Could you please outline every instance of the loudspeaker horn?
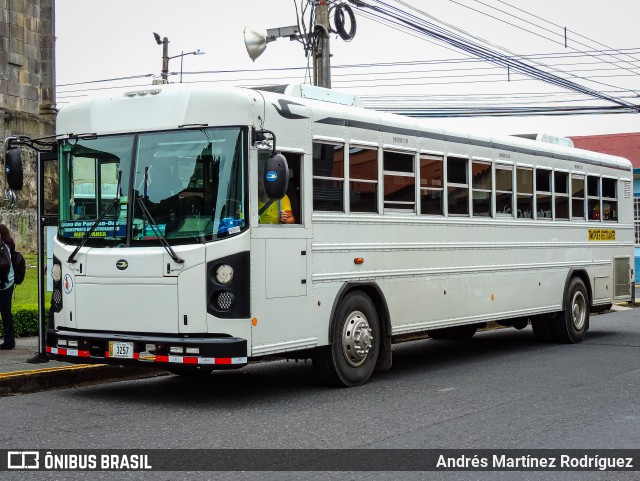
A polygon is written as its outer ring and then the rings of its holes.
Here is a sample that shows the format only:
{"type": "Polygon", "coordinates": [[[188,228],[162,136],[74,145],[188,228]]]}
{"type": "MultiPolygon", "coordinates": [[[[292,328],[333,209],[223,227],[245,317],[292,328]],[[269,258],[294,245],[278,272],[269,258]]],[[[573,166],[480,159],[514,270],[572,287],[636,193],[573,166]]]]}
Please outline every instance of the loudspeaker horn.
{"type": "Polygon", "coordinates": [[[254,61],[264,52],[267,46],[267,35],[266,31],[257,28],[245,27],[244,34],[245,45],[250,58],[254,61]]]}

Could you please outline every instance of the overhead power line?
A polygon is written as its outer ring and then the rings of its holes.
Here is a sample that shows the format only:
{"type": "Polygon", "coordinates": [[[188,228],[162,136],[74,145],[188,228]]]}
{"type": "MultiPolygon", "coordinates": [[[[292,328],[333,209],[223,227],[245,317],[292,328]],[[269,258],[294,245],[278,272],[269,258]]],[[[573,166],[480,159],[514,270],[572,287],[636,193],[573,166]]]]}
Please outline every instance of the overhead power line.
{"type": "MultiPolygon", "coordinates": [[[[490,66],[481,68],[436,69],[422,70],[384,71],[349,72],[333,74],[335,84],[341,84],[360,81],[368,84],[383,81],[401,82],[406,80],[433,79],[445,80],[450,79],[467,79],[484,77],[505,78],[503,68],[490,66]],[[486,71],[499,70],[499,72],[491,73],[486,71]],[[362,79],[359,77],[367,77],[362,79]]],[[[238,82],[242,83],[253,82],[287,83],[294,82],[303,82],[305,78],[296,78],[295,75],[302,75],[301,71],[295,74],[284,76],[269,76],[253,78],[248,77],[220,78],[210,81],[227,82],[238,82]]],[[[101,91],[110,89],[135,87],[138,85],[116,85],[118,86],[63,90],[58,90],[58,96],[62,97],[76,93],[101,91]]],[[[575,69],[574,72],[610,72],[616,69],[575,69]]],[[[593,78],[621,77],[620,75],[602,75],[590,77],[593,78]]],[[[515,77],[509,81],[518,81],[515,77]]],[[[193,72],[182,72],[187,75],[193,72]]],[[[192,83],[188,81],[184,83],[192,83]]]]}
{"type": "MultiPolygon", "coordinates": [[[[550,41],[554,43],[562,45],[575,51],[581,51],[570,45],[567,44],[567,37],[563,34],[531,22],[488,4],[480,0],[473,0],[480,4],[516,19],[524,22],[529,26],[533,26],[551,34],[563,38],[563,41],[553,39],[535,32],[529,29],[489,14],[465,4],[459,2],[455,0],[450,0],[451,2],[486,16],[500,22],[505,23],[519,29],[530,33],[534,35],[550,41]]],[[[573,39],[573,42],[584,47],[592,48],[590,45],[573,39]]],[[[634,73],[639,73],[625,67],[617,67],[619,68],[634,73]]],[[[640,67],[629,62],[624,62],[630,65],[635,69],[640,68],[640,67]]],[[[589,55],[594,58],[601,58],[597,53],[589,55]]],[[[605,59],[604,62],[611,63],[609,60],[605,59]]],[[[619,57],[613,56],[617,59],[619,57]]]]}
{"type": "MultiPolygon", "coordinates": [[[[423,18],[419,18],[399,8],[378,0],[371,0],[376,3],[366,3],[360,0],[349,0],[359,10],[368,9],[379,13],[384,16],[398,21],[415,31],[483,59],[488,62],[511,69],[523,75],[571,90],[583,93],[618,105],[622,107],[639,110],[638,106],[630,102],[606,94],[579,84],[573,81],[543,70],[520,59],[510,57],[500,52],[494,48],[490,48],[479,42],[477,38],[470,34],[443,22],[399,0],[395,0],[400,4],[417,12],[425,18],[433,19],[447,27],[445,28],[423,18]]],[[[499,47],[502,51],[506,49],[499,47]]]]}
{"type": "MultiPolygon", "coordinates": [[[[605,44],[567,28],[567,32],[573,33],[575,35],[607,49],[616,51],[621,55],[626,56],[632,59],[632,60],[640,62],[640,59],[624,51],[623,49],[617,50],[605,44]]],[[[514,9],[521,12],[538,19],[558,28],[563,28],[563,26],[559,25],[513,5],[505,1],[501,0],[495,0],[514,9]]]]}
{"type": "Polygon", "coordinates": [[[141,74],[139,75],[135,75],[105,79],[93,80],[78,82],[63,84],[57,84],[56,87],[63,87],[70,86],[91,84],[95,83],[112,82],[126,80],[138,79],[143,78],[155,77],[155,74],[141,74]]]}
{"type": "MultiPolygon", "coordinates": [[[[443,25],[449,29],[448,32],[458,32],[463,35],[461,38],[465,39],[469,38],[491,46],[508,54],[512,55],[513,53],[504,47],[492,45],[487,41],[448,23],[442,21],[424,12],[413,6],[408,4],[402,0],[395,0],[395,2],[413,11],[417,12],[421,15],[443,25]]],[[[567,72],[561,71],[552,66],[543,64],[539,62],[533,61],[538,67],[546,68],[554,72],[561,73],[568,76],[579,79],[584,80],[609,87],[614,87],[613,85],[588,79],[581,78],[571,73],[567,72]]],[[[447,33],[447,30],[436,25],[436,27],[447,33]]],[[[387,5],[387,4],[379,0],[372,0],[382,4],[387,5]]],[[[395,7],[395,9],[406,14],[407,13],[395,7]]],[[[414,18],[421,20],[417,17],[410,15],[414,18]]],[[[449,0],[453,2],[455,0],[449,0]]]]}
{"type": "MultiPolygon", "coordinates": [[[[469,64],[484,62],[481,58],[446,58],[442,59],[406,61],[344,64],[332,65],[332,69],[344,70],[349,69],[362,69],[378,67],[394,67],[428,65],[442,65],[469,64]]],[[[615,49],[599,51],[567,52],[561,52],[543,53],[512,56],[513,59],[549,60],[564,59],[577,59],[585,57],[593,57],[591,53],[600,52],[604,55],[612,55],[618,52],[640,55],[640,47],[635,48],[615,49]]],[[[218,75],[244,73],[250,74],[272,72],[305,71],[308,67],[292,66],[274,68],[258,69],[226,69],[182,72],[186,75],[220,74],[218,75]]],[[[57,84],[56,88],[114,82],[137,79],[154,78],[155,74],[148,73],[111,78],[99,79],[57,84]]],[[[598,65],[594,63],[568,63],[556,64],[557,66],[598,65]]],[[[170,72],[169,75],[177,75],[177,72],[170,72]]]]}
{"type": "MultiPolygon", "coordinates": [[[[417,66],[444,65],[473,64],[484,62],[482,58],[448,58],[443,59],[404,61],[333,65],[332,70],[346,70],[350,69],[363,70],[370,68],[383,67],[387,68],[417,66]]],[[[246,73],[247,74],[263,74],[267,72],[304,72],[308,67],[289,66],[285,67],[260,69],[236,69],[189,71],[183,72],[184,75],[203,75],[207,74],[218,75],[246,73]]],[[[571,59],[579,59],[585,57],[590,57],[589,50],[581,53],[573,52],[567,53],[559,52],[534,54],[511,57],[516,58],[542,60],[571,59]]],[[[132,75],[113,78],[97,79],[70,83],[56,84],[58,89],[66,87],[115,82],[125,80],[142,79],[156,76],[149,74],[132,75]]],[[[588,65],[598,66],[597,62],[568,62],[554,65],[563,67],[570,66],[588,65]]],[[[629,48],[616,50],[640,55],[640,48],[629,48]]],[[[369,71],[362,73],[334,74],[335,76],[352,75],[369,75],[369,71]]],[[[115,86],[107,88],[117,88],[129,86],[115,86]]],[[[175,72],[170,72],[169,75],[179,75],[175,72]]],[[[447,71],[454,71],[459,69],[452,68],[447,71]]],[[[503,68],[499,66],[486,68],[503,68]]],[[[395,72],[387,70],[390,75],[395,72]]],[[[94,90],[102,90],[101,87],[94,90]]],[[[430,68],[431,72],[436,71],[430,68]]],[[[607,51],[602,51],[607,55],[607,51]]]]}

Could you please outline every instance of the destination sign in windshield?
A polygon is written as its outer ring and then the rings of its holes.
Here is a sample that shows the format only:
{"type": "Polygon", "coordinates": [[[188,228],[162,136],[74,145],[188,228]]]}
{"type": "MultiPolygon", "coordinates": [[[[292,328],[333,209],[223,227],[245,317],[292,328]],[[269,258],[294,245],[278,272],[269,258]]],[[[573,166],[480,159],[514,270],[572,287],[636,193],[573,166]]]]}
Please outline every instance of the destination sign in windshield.
{"type": "MultiPolygon", "coordinates": [[[[60,225],[60,235],[69,238],[80,238],[85,236],[91,229],[95,222],[95,220],[77,220],[73,221],[63,221],[60,225]]],[[[126,235],[126,225],[127,224],[112,220],[103,220],[95,228],[90,237],[122,237],[126,235]]]]}

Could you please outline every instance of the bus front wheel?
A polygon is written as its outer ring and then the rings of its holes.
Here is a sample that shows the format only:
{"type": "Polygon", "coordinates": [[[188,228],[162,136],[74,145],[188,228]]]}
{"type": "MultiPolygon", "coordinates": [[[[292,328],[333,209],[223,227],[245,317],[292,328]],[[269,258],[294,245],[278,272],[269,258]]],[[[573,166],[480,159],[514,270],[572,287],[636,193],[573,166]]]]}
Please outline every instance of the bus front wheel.
{"type": "Polygon", "coordinates": [[[584,338],[589,325],[589,298],[585,284],[579,277],[573,277],[570,282],[565,293],[564,300],[564,310],[558,314],[556,318],[553,322],[553,326],[556,337],[560,342],[571,343],[581,342],[584,338]]]}
{"type": "Polygon", "coordinates": [[[377,312],[373,303],[367,295],[360,291],[354,291],[349,293],[342,299],[335,312],[333,320],[331,344],[317,349],[313,357],[313,364],[322,379],[329,384],[350,387],[361,385],[367,382],[375,368],[378,356],[380,343],[380,330],[377,312]]]}

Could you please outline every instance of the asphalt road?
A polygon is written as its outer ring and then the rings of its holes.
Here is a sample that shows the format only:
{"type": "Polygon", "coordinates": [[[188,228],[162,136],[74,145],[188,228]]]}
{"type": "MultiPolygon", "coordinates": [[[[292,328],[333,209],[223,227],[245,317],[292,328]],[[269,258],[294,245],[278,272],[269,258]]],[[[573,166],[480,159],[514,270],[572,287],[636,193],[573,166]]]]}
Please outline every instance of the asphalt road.
{"type": "MultiPolygon", "coordinates": [[[[350,389],[327,388],[318,384],[311,363],[275,362],[252,365],[243,370],[214,373],[201,382],[171,376],[59,390],[0,398],[0,445],[6,449],[237,448],[360,448],[605,449],[639,449],[640,441],[640,309],[593,316],[586,341],[576,345],[539,344],[534,340],[531,330],[506,329],[480,333],[470,342],[423,341],[394,345],[394,365],[390,372],[377,373],[367,385],[350,389]]],[[[201,479],[517,479],[568,479],[597,480],[640,479],[640,470],[634,473],[588,472],[320,473],[191,473],[185,478],[173,473],[56,473],[55,479],[201,479]]],[[[51,473],[29,473],[29,478],[51,479],[51,473]]],[[[27,479],[20,472],[4,479],[27,479]]]]}

